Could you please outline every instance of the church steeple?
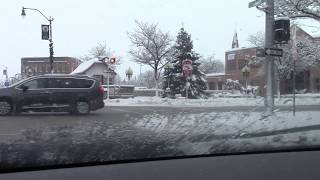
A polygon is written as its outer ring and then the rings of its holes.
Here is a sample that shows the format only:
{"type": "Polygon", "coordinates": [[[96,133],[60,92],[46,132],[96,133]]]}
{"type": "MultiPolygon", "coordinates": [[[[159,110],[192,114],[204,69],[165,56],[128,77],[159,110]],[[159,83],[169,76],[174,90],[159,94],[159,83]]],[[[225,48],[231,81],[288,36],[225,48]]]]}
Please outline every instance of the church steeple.
{"type": "Polygon", "coordinates": [[[239,44],[237,32],[235,30],[235,33],[233,37],[232,45],[232,49],[239,48],[239,44]]]}

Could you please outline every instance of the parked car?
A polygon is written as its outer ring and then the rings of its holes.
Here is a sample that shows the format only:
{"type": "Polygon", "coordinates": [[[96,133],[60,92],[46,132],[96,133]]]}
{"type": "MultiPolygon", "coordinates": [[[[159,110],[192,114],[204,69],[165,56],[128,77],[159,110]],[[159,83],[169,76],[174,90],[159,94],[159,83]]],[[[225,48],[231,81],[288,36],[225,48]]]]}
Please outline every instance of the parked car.
{"type": "Polygon", "coordinates": [[[42,112],[61,111],[66,111],[78,114],[87,114],[93,111],[104,107],[103,97],[104,91],[99,82],[94,79],[87,76],[67,75],[45,75],[41,76],[36,76],[18,82],[6,88],[0,88],[0,115],[7,115],[12,113],[16,113],[30,111],[42,112]]]}

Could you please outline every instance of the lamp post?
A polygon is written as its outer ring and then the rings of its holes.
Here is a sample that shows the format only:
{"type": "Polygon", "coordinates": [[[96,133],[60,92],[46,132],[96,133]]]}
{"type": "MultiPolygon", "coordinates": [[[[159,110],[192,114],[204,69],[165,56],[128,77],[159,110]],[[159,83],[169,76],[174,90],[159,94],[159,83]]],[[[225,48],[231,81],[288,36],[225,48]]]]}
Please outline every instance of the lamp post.
{"type": "Polygon", "coordinates": [[[167,80],[168,86],[167,84],[166,92],[169,93],[171,92],[170,83],[170,77],[171,73],[170,70],[174,68],[172,63],[169,63],[165,65],[165,70],[166,70],[168,74],[167,75],[167,80]]]}
{"type": "Polygon", "coordinates": [[[128,81],[130,81],[130,79],[131,79],[133,74],[133,70],[129,67],[125,72],[126,74],[127,79],[128,77],[128,81]]]}
{"type": "Polygon", "coordinates": [[[247,93],[248,84],[248,77],[250,76],[250,72],[251,70],[249,66],[248,65],[247,63],[242,69],[241,71],[242,71],[244,78],[245,76],[246,88],[246,95],[248,92],[247,93]]]}
{"type": "Polygon", "coordinates": [[[26,16],[26,14],[25,10],[31,10],[39,12],[49,23],[49,27],[48,32],[49,30],[49,35],[48,39],[44,39],[47,40],[49,40],[49,50],[50,56],[49,54],[50,69],[51,75],[53,72],[53,57],[54,53],[53,48],[52,31],[52,21],[55,19],[50,16],[49,18],[43,14],[40,10],[33,8],[28,8],[22,7],[22,9],[21,16],[24,17],[26,16]]]}

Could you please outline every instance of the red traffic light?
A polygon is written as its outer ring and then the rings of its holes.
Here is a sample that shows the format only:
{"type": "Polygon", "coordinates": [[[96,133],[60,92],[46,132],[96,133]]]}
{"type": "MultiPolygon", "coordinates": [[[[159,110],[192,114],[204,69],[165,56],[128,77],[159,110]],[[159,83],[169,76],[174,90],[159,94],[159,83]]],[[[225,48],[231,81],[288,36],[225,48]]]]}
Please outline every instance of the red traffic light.
{"type": "Polygon", "coordinates": [[[110,58],[110,61],[108,61],[112,64],[115,64],[116,62],[116,58],[110,58]]]}

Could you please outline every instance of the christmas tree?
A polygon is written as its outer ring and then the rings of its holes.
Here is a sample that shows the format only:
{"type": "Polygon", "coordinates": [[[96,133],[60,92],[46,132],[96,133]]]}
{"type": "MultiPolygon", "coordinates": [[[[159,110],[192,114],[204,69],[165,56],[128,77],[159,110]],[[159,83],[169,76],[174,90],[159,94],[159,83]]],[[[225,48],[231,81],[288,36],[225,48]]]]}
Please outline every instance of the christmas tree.
{"type": "Polygon", "coordinates": [[[188,98],[201,98],[205,96],[204,90],[206,90],[207,86],[205,76],[206,75],[199,70],[200,63],[199,60],[200,56],[193,51],[193,43],[191,39],[191,35],[186,32],[182,27],[177,37],[176,42],[174,47],[174,56],[171,62],[173,64],[173,68],[166,68],[164,72],[164,78],[165,80],[163,88],[166,90],[169,86],[172,94],[182,94],[182,96],[186,97],[188,91],[188,98]],[[192,66],[193,68],[192,75],[188,77],[185,77],[182,70],[182,62],[187,59],[192,60],[192,66]]]}

